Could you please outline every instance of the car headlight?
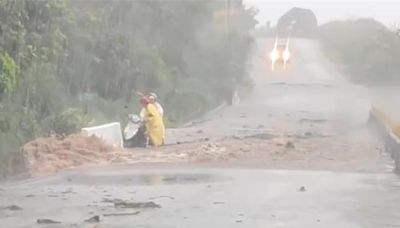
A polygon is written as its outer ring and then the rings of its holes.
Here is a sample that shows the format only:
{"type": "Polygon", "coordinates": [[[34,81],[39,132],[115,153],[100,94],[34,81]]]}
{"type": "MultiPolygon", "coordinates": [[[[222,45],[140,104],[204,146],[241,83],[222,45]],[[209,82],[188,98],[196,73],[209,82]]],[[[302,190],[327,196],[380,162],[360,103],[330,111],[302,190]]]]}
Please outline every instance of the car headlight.
{"type": "Polygon", "coordinates": [[[277,50],[275,49],[274,49],[270,52],[270,56],[269,54],[271,60],[274,62],[279,58],[279,54],[277,50]]]}
{"type": "Polygon", "coordinates": [[[283,58],[285,62],[289,60],[291,55],[291,53],[287,50],[285,50],[283,54],[283,58]]]}

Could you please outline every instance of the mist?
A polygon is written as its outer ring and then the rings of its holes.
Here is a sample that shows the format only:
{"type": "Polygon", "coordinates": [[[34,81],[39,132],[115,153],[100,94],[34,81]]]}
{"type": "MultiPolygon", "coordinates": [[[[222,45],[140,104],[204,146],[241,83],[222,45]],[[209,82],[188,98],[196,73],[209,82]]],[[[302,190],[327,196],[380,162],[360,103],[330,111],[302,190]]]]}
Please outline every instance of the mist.
{"type": "Polygon", "coordinates": [[[209,0],[0,0],[0,226],[7,227],[160,227],[216,228],[247,227],[302,227],[313,228],[386,227],[399,225],[400,185],[400,43],[400,4],[395,1],[377,1],[209,0]]]}
{"type": "Polygon", "coordinates": [[[267,21],[271,21],[272,24],[275,24],[279,17],[292,7],[298,7],[307,8],[313,10],[318,18],[320,25],[334,20],[340,20],[364,18],[373,18],[383,23],[389,27],[400,23],[400,16],[398,12],[400,8],[400,2],[390,0],[376,1],[363,1],[359,0],[339,1],[326,0],[302,1],[295,1],[285,0],[281,1],[271,0],[244,0],[247,7],[255,7],[260,11],[256,18],[262,25],[267,21]]]}

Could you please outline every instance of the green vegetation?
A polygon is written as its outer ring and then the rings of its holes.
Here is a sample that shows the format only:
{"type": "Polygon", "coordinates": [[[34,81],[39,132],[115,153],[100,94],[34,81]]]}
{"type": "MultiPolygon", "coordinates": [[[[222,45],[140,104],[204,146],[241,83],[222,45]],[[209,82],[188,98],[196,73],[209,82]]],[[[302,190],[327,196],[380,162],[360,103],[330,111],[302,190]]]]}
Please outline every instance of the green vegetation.
{"type": "Polygon", "coordinates": [[[255,10],[245,9],[241,0],[232,0],[231,7],[232,13],[229,19],[222,13],[225,6],[223,1],[200,0],[196,1],[165,1],[161,0],[133,1],[1,0],[0,5],[0,176],[14,171],[20,162],[20,146],[33,138],[47,135],[53,132],[61,134],[70,133],[88,123],[97,124],[109,121],[123,121],[129,113],[138,111],[136,92],[157,92],[165,106],[168,122],[176,124],[199,115],[226,100],[237,86],[246,81],[246,62],[253,41],[249,34],[255,25],[255,10]]]}
{"type": "Polygon", "coordinates": [[[400,80],[399,74],[400,70],[400,37],[398,33],[389,29],[380,23],[372,19],[358,19],[360,20],[342,21],[338,21],[325,24],[319,28],[319,33],[321,42],[329,58],[344,66],[347,72],[351,77],[354,82],[358,83],[374,85],[399,84],[400,80]]]}
{"type": "Polygon", "coordinates": [[[0,54],[0,64],[1,68],[0,73],[0,99],[5,96],[10,96],[12,93],[15,87],[16,83],[16,65],[14,59],[13,59],[6,53],[4,54],[0,54]]]}

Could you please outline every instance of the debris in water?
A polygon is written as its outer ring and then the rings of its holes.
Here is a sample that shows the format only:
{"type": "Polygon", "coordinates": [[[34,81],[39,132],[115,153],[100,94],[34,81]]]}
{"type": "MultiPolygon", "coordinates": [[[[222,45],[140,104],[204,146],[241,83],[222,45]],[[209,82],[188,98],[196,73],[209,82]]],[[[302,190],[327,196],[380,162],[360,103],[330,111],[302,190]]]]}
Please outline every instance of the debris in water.
{"type": "Polygon", "coordinates": [[[233,135],[232,138],[233,139],[237,140],[241,139],[239,136],[233,135]]]}
{"type": "Polygon", "coordinates": [[[285,147],[287,148],[285,149],[295,149],[295,146],[293,142],[289,141],[287,142],[285,147]]]}
{"type": "Polygon", "coordinates": [[[68,188],[68,189],[60,193],[63,194],[67,194],[74,193],[73,189],[72,188],[68,188]]]}
{"type": "Polygon", "coordinates": [[[269,140],[275,137],[274,135],[267,133],[260,133],[262,134],[257,134],[248,136],[245,138],[252,138],[265,140],[269,140]]]}
{"type": "Polygon", "coordinates": [[[137,215],[141,213],[140,211],[136,211],[138,212],[126,213],[115,213],[103,214],[104,217],[117,216],[124,216],[137,215]]]}
{"type": "Polygon", "coordinates": [[[307,189],[303,186],[302,185],[299,189],[300,192],[305,192],[306,190],[307,189]]]}
{"type": "Polygon", "coordinates": [[[11,206],[7,206],[2,209],[6,209],[12,211],[16,211],[23,210],[23,208],[16,205],[9,205],[11,206]]]}
{"type": "Polygon", "coordinates": [[[264,128],[264,125],[260,124],[256,127],[259,129],[264,128]]]}
{"type": "Polygon", "coordinates": [[[317,133],[307,132],[303,134],[293,135],[292,136],[292,137],[300,139],[307,139],[312,137],[317,138],[324,138],[333,137],[336,135],[334,134],[325,134],[317,133]]]}
{"type": "Polygon", "coordinates": [[[225,202],[219,202],[217,201],[212,203],[215,205],[225,204],[225,202]]]}
{"type": "Polygon", "coordinates": [[[299,122],[304,123],[325,123],[329,120],[325,119],[314,119],[302,118],[304,119],[300,119],[299,122]]]}
{"type": "Polygon", "coordinates": [[[305,132],[304,135],[306,137],[311,137],[313,134],[310,132],[305,132]]]}
{"type": "Polygon", "coordinates": [[[201,134],[205,132],[203,130],[199,130],[195,132],[198,134],[201,134]]]}
{"type": "Polygon", "coordinates": [[[85,222],[92,223],[96,223],[100,222],[100,216],[98,215],[94,215],[96,216],[92,216],[91,218],[85,220],[85,222]]]}
{"type": "Polygon", "coordinates": [[[123,202],[123,200],[121,199],[116,198],[114,199],[107,198],[103,198],[101,202],[106,203],[110,203],[123,202]]]}
{"type": "Polygon", "coordinates": [[[54,220],[50,219],[37,219],[37,223],[40,224],[61,224],[61,222],[59,221],[54,220]]]}
{"type": "Polygon", "coordinates": [[[162,198],[167,198],[173,200],[176,198],[169,196],[154,196],[156,197],[151,197],[148,199],[152,200],[162,198]]]}
{"type": "Polygon", "coordinates": [[[118,208],[161,208],[161,206],[160,205],[155,203],[151,201],[149,202],[131,202],[121,201],[119,202],[114,202],[114,206],[118,208]]]}
{"type": "Polygon", "coordinates": [[[30,195],[27,195],[24,197],[31,198],[35,196],[32,194],[28,194],[30,195]]]}
{"type": "Polygon", "coordinates": [[[240,220],[236,220],[236,223],[242,223],[244,221],[240,220]]]}

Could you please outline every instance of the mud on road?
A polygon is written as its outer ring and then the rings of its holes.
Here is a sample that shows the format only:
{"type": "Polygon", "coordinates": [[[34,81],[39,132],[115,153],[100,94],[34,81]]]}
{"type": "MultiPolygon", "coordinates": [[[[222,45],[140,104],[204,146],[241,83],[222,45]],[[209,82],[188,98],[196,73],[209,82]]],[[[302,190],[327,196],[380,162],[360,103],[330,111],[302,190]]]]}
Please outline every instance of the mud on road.
{"type": "Polygon", "coordinates": [[[347,171],[367,171],[372,172],[391,171],[392,165],[390,159],[384,152],[384,142],[368,122],[372,99],[368,88],[352,84],[336,67],[325,58],[316,41],[298,39],[292,41],[293,57],[290,67],[285,71],[281,70],[271,71],[269,63],[263,58],[272,48],[271,40],[258,40],[256,52],[252,61],[250,75],[254,83],[254,90],[248,97],[242,98],[239,104],[221,108],[179,129],[169,129],[167,133],[167,146],[154,150],[139,151],[135,150],[125,151],[117,160],[130,163],[164,162],[193,163],[233,167],[238,166],[268,168],[299,169],[313,169],[347,171]]]}
{"type": "Polygon", "coordinates": [[[36,140],[24,147],[30,174],[49,174],[66,169],[90,165],[124,164],[139,165],[137,166],[166,164],[173,165],[238,168],[288,169],[347,171],[386,172],[391,170],[391,164],[388,157],[384,152],[384,147],[378,136],[374,135],[373,129],[367,128],[356,129],[343,135],[338,135],[307,131],[301,133],[285,134],[274,134],[259,126],[254,130],[242,131],[230,136],[208,138],[207,133],[203,130],[194,131],[200,138],[192,138],[192,141],[181,141],[158,148],[115,150],[105,144],[100,139],[75,135],[62,140],[54,138],[36,140]],[[375,138],[371,141],[364,141],[365,137],[375,138]]]}

